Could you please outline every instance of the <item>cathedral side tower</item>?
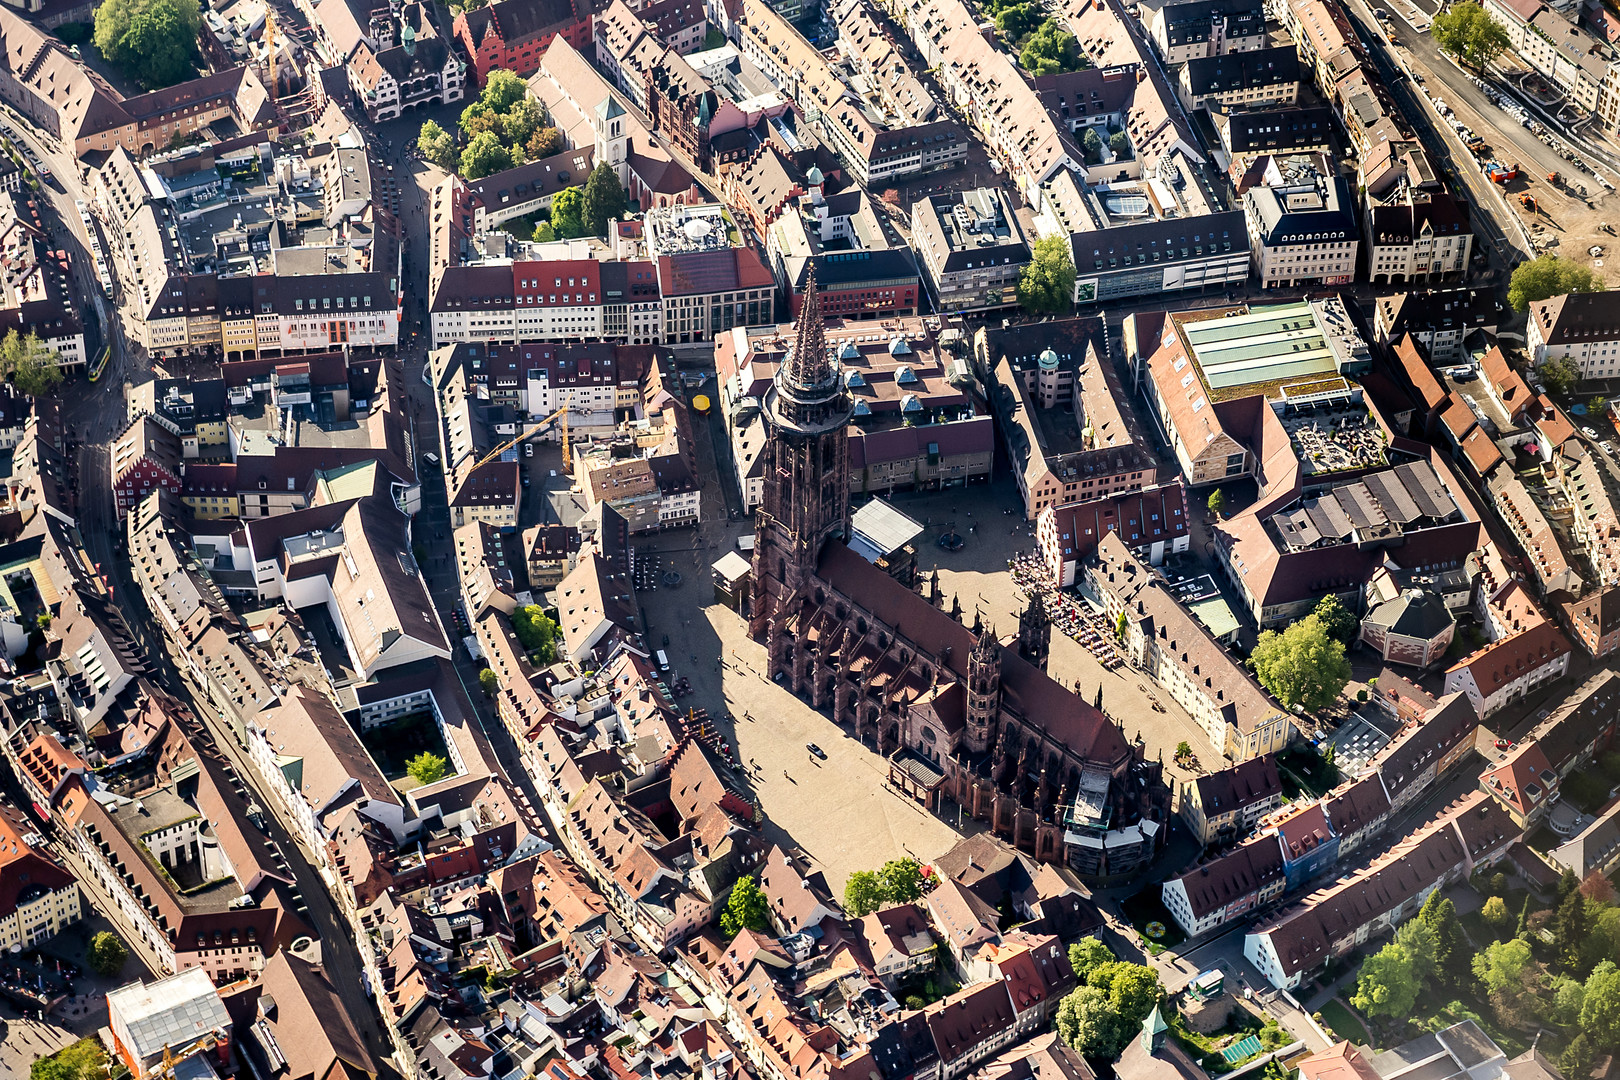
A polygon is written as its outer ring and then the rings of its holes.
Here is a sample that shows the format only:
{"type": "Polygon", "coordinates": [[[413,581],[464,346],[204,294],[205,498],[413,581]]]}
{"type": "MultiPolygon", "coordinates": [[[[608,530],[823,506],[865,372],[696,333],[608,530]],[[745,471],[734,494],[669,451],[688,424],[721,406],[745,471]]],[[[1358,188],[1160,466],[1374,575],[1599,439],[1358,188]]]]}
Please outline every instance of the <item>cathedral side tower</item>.
{"type": "Polygon", "coordinates": [[[1051,621],[1046,611],[1040,591],[1033,591],[1029,602],[1019,618],[1018,649],[1020,656],[1041,669],[1046,671],[1050,651],[1051,621]]]}
{"type": "Polygon", "coordinates": [[[966,725],[964,740],[969,751],[976,754],[988,751],[995,744],[1000,706],[1001,650],[993,629],[984,627],[981,621],[975,620],[977,639],[969,661],[967,678],[966,725]]]}

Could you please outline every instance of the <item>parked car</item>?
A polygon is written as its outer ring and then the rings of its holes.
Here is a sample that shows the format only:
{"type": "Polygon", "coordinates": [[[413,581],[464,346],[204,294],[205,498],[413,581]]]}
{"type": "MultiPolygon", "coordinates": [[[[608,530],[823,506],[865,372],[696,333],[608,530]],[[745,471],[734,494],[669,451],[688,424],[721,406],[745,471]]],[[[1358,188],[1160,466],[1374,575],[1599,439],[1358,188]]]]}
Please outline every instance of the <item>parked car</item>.
{"type": "Polygon", "coordinates": [[[807,749],[812,755],[821,760],[826,760],[827,756],[825,752],[814,743],[807,743],[807,749]]]}

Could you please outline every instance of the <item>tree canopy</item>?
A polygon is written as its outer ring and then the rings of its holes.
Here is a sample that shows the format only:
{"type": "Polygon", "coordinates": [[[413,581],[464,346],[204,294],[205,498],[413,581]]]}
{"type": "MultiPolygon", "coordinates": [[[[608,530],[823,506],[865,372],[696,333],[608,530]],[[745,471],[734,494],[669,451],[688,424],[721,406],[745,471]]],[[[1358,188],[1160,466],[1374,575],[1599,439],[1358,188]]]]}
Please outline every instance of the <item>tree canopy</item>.
{"type": "Polygon", "coordinates": [[[487,696],[492,698],[500,691],[500,678],[492,668],[484,668],[478,673],[480,687],[487,696]]]}
{"type": "Polygon", "coordinates": [[[1097,937],[1088,937],[1071,944],[1068,950],[1068,958],[1077,981],[1084,983],[1092,970],[1104,964],[1112,962],[1116,959],[1111,950],[1097,937]]]}
{"type": "MultiPolygon", "coordinates": [[[[1083,980],[1085,984],[1060,1001],[1056,1019],[1057,1030],[1066,1043],[1085,1056],[1115,1058],[1156,1005],[1163,1000],[1164,992],[1155,971],[1144,965],[1110,959],[1088,964],[1083,980]]],[[[1082,944],[1071,947],[1071,958],[1075,953],[1082,944]]]]}
{"type": "Polygon", "coordinates": [[[1509,46],[1509,37],[1505,28],[1487,13],[1476,0],[1464,0],[1434,18],[1431,29],[1433,37],[1439,48],[1464,64],[1480,70],[1509,46]]]}
{"type": "Polygon", "coordinates": [[[12,328],[0,343],[0,369],[12,382],[18,392],[34,397],[44,396],[54,391],[63,380],[57,352],[42,343],[33,331],[24,337],[12,328]]]}
{"type": "Polygon", "coordinates": [[[583,220],[589,234],[595,236],[606,236],[609,221],[624,216],[628,208],[627,195],[614,168],[606,162],[601,162],[591,172],[583,190],[583,220]]]}
{"type": "Polygon", "coordinates": [[[1541,254],[1537,258],[1519,263],[1513,270],[1508,291],[1508,301],[1515,311],[1523,312],[1530,304],[1540,300],[1572,293],[1600,292],[1607,290],[1604,281],[1590,269],[1549,252],[1541,254]]]}
{"type": "Polygon", "coordinates": [[[449,763],[445,757],[428,751],[424,751],[407,762],[407,773],[420,784],[425,786],[436,782],[445,776],[449,763]]]}
{"type": "Polygon", "coordinates": [[[764,932],[770,929],[768,901],[752,875],[742,875],[737,879],[728,898],[725,909],[720,914],[720,928],[726,938],[733,938],[744,929],[764,932]]]}
{"type": "Polygon", "coordinates": [[[459,172],[466,180],[477,180],[512,167],[511,152],[493,131],[483,131],[473,137],[461,154],[459,172]]]}
{"type": "Polygon", "coordinates": [[[110,978],[120,974],[128,958],[128,949],[118,936],[108,931],[99,931],[92,937],[87,953],[87,962],[91,968],[104,977],[110,978]]]}
{"type": "Polygon", "coordinates": [[[1473,969],[1475,976],[1493,993],[1504,991],[1515,992],[1522,987],[1523,972],[1532,960],[1531,946],[1518,937],[1490,944],[1473,959],[1473,969]]]}
{"type": "Polygon", "coordinates": [[[1369,1016],[1403,1017],[1411,1011],[1421,989],[1421,981],[1416,972],[1413,959],[1405,949],[1396,942],[1390,942],[1363,961],[1351,1003],[1369,1016]]]}
{"type": "Polygon", "coordinates": [[[1060,234],[1036,240],[1031,260],[1022,271],[1017,288],[1018,303],[1027,311],[1034,313],[1065,313],[1072,309],[1076,273],[1067,239],[1060,234]]]}
{"type": "Polygon", "coordinates": [[[447,172],[454,171],[459,161],[454,137],[434,121],[428,120],[422,126],[418,140],[418,148],[423,158],[447,172]]]}
{"type": "Polygon", "coordinates": [[[541,653],[541,662],[548,664],[556,659],[555,640],[560,628],[539,604],[529,604],[514,610],[511,619],[514,633],[527,653],[541,653]]]}
{"type": "Polygon", "coordinates": [[[1570,392],[1582,378],[1581,369],[1573,359],[1567,356],[1552,356],[1543,361],[1535,370],[1545,387],[1554,394],[1562,395],[1570,392]]]}
{"type": "Polygon", "coordinates": [[[1336,701],[1351,676],[1351,668],[1342,643],[1333,639],[1320,617],[1314,613],[1280,632],[1269,630],[1262,633],[1249,661],[1259,681],[1287,708],[1292,709],[1297,705],[1310,712],[1326,709],[1336,701]]]}
{"type": "Polygon", "coordinates": [[[576,186],[567,188],[557,193],[552,199],[550,209],[551,223],[559,239],[571,239],[586,235],[586,226],[584,218],[584,196],[581,188],[576,186]]]}
{"type": "Polygon", "coordinates": [[[529,160],[538,160],[555,155],[564,149],[562,134],[558,128],[547,126],[536,128],[524,146],[529,160]]]}
{"type": "Polygon", "coordinates": [[[885,907],[916,901],[924,895],[924,880],[921,863],[911,857],[888,861],[876,871],[859,871],[852,873],[846,883],[844,894],[844,906],[848,915],[859,918],[885,907]]]}
{"type": "Polygon", "coordinates": [[[1056,20],[1046,19],[1023,44],[1018,57],[1020,66],[1035,76],[1058,74],[1080,70],[1091,66],[1080,50],[1075,36],[1065,30],[1056,20]]]}
{"type": "Polygon", "coordinates": [[[37,1057],[30,1065],[30,1080],[90,1080],[103,1074],[107,1056],[99,1041],[93,1037],[83,1039],[47,1056],[37,1057]]]}
{"type": "Polygon", "coordinates": [[[1435,966],[1437,979],[1455,986],[1462,977],[1467,966],[1468,944],[1453,902],[1437,890],[1431,892],[1418,915],[1435,933],[1435,966]]]}
{"type": "Polygon", "coordinates": [[[1337,596],[1327,595],[1319,601],[1314,613],[1321,621],[1324,627],[1334,639],[1347,644],[1354,638],[1359,627],[1359,620],[1345,608],[1337,596]]]}
{"type": "Polygon", "coordinates": [[[106,59],[118,66],[124,74],[147,90],[161,89],[194,77],[202,22],[199,0],[105,0],[95,11],[93,40],[96,47],[106,59]]]}

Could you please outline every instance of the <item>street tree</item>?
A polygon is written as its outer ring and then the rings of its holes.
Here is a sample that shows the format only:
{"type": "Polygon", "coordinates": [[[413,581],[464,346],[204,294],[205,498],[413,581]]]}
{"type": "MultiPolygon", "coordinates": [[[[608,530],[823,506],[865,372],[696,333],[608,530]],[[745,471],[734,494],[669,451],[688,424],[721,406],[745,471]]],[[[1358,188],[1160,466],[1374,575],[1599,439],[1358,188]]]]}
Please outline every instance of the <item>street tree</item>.
{"type": "Polygon", "coordinates": [[[1207,510],[1211,516],[1218,519],[1222,517],[1226,506],[1226,499],[1221,488],[1216,488],[1207,499],[1207,510]]]}
{"type": "Polygon", "coordinates": [[[1072,307],[1076,274],[1068,241],[1064,235],[1053,235],[1036,241],[1030,262],[1023,269],[1017,287],[1017,301],[1027,312],[1045,314],[1067,313],[1072,307]]]}
{"type": "Polygon", "coordinates": [[[1269,630],[1262,633],[1249,661],[1259,681],[1289,710],[1298,705],[1309,713],[1326,709],[1336,701],[1351,677],[1351,665],[1345,657],[1343,644],[1333,638],[1317,615],[1313,614],[1279,632],[1269,630]]]}
{"type": "Polygon", "coordinates": [[[1465,0],[1465,2],[1454,4],[1446,11],[1435,17],[1431,25],[1431,33],[1439,48],[1473,70],[1483,71],[1486,65],[1509,46],[1510,40],[1506,29],[1499,23],[1475,0],[1465,0]]]}
{"type": "Polygon", "coordinates": [[[500,689],[500,678],[492,668],[484,668],[478,673],[480,687],[487,697],[494,698],[500,689]]]}
{"type": "Polygon", "coordinates": [[[37,334],[31,332],[24,337],[12,328],[0,343],[0,370],[12,383],[18,392],[37,398],[50,394],[62,383],[63,377],[57,352],[41,342],[37,334]]]}
{"type": "Polygon", "coordinates": [[[1091,971],[1101,965],[1113,962],[1116,958],[1108,947],[1096,937],[1088,937],[1071,944],[1068,949],[1068,958],[1072,969],[1078,982],[1085,983],[1091,971]]]}
{"type": "Polygon", "coordinates": [[[721,931],[727,939],[733,938],[744,929],[764,932],[770,930],[769,907],[768,902],[753,875],[741,875],[735,883],[720,918],[721,931]]]}
{"type": "Polygon", "coordinates": [[[624,217],[628,207],[627,195],[615,169],[606,162],[601,162],[592,170],[583,190],[583,220],[589,235],[606,236],[609,221],[624,217]]]}
{"type": "Polygon", "coordinates": [[[1585,293],[1606,291],[1606,283],[1589,268],[1547,252],[1534,259],[1522,262],[1514,268],[1510,281],[1508,301],[1515,311],[1524,312],[1533,302],[1570,293],[1585,293]]]}
{"type": "Polygon", "coordinates": [[[913,902],[922,898],[924,881],[921,864],[917,859],[909,857],[887,861],[878,871],[877,875],[886,905],[893,905],[913,902]]]}
{"type": "Polygon", "coordinates": [[[1359,620],[1343,606],[1338,597],[1330,594],[1322,598],[1314,610],[1314,614],[1321,620],[1324,627],[1335,640],[1348,644],[1354,639],[1359,627],[1359,620]]]}
{"type": "Polygon", "coordinates": [[[1055,1023],[1059,1035],[1070,1047],[1083,1056],[1113,1058],[1119,1040],[1120,1022],[1112,1007],[1107,992],[1095,986],[1082,986],[1065,997],[1059,1004],[1055,1023]]]}
{"type": "Polygon", "coordinates": [[[462,153],[460,161],[460,174],[466,180],[476,180],[510,168],[512,164],[510,151],[493,131],[486,131],[474,136],[462,153]]]}
{"type": "Polygon", "coordinates": [[[847,914],[854,918],[861,918],[883,907],[883,889],[876,872],[863,870],[854,872],[847,879],[844,891],[844,907],[847,914]]]}
{"type": "Polygon", "coordinates": [[[119,937],[108,931],[99,931],[92,937],[87,953],[87,961],[91,968],[104,977],[109,978],[116,976],[121,972],[128,958],[128,950],[119,937]]]}
{"type": "Polygon", "coordinates": [[[418,147],[422,157],[434,165],[448,172],[453,172],[459,161],[454,137],[434,121],[428,120],[423,125],[419,134],[418,147]]]}

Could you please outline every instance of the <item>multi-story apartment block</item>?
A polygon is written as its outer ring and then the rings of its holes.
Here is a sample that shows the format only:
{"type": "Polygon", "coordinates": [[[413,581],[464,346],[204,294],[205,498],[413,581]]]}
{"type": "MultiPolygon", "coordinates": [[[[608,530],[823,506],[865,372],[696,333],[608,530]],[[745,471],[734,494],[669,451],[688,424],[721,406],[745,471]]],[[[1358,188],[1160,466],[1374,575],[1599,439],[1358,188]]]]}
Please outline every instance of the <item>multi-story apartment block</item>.
{"type": "Polygon", "coordinates": [[[43,839],[20,812],[8,809],[0,814],[0,948],[27,950],[53,937],[65,928],[81,920],[83,909],[78,882],[49,854],[43,839]]]}
{"type": "Polygon", "coordinates": [[[1534,302],[1531,306],[1526,333],[1526,347],[1537,366],[1551,359],[1569,359],[1577,366],[1583,379],[1613,378],[1620,370],[1620,296],[1607,293],[1573,293],[1534,302]]]}
{"type": "Polygon", "coordinates": [[[1260,171],[1259,182],[1244,192],[1244,205],[1256,271],[1264,288],[1318,284],[1344,284],[1354,280],[1359,244],[1359,229],[1348,183],[1325,154],[1270,157],[1260,171]]]}
{"type": "Polygon", "coordinates": [[[1182,101],[1190,111],[1218,107],[1225,110],[1263,105],[1291,105],[1298,99],[1300,80],[1299,55],[1292,44],[1190,59],[1180,68],[1179,91],[1182,101]]]}
{"type": "Polygon", "coordinates": [[[914,202],[911,212],[911,228],[915,245],[941,310],[954,313],[992,310],[1017,304],[1016,287],[1031,251],[1005,193],[1000,188],[980,188],[969,192],[932,196],[914,202]]]}
{"type": "MultiPolygon", "coordinates": [[[[1569,16],[1536,0],[1485,0],[1485,11],[1508,32],[1509,47],[1528,65],[1550,81],[1585,112],[1595,114],[1610,128],[1620,119],[1620,66],[1611,43],[1595,36],[1569,16]]],[[[1556,5],[1565,10],[1571,5],[1556,5]]]]}
{"type": "Polygon", "coordinates": [[[1290,715],[1260,687],[1242,667],[1178,601],[1165,580],[1135,556],[1115,533],[1104,536],[1086,570],[1087,584],[1101,600],[1109,622],[1123,615],[1126,625],[1124,648],[1134,665],[1151,675],[1202,728],[1216,751],[1239,762],[1285,749],[1296,733],[1290,715]]]}
{"type": "Polygon", "coordinates": [[[1261,0],[1216,0],[1212,3],[1190,2],[1167,3],[1151,12],[1147,21],[1148,30],[1165,64],[1172,65],[1184,63],[1192,59],[1262,49],[1267,41],[1265,8],[1261,0]]]}
{"type": "Polygon", "coordinates": [[[1397,165],[1383,173],[1379,183],[1369,183],[1364,233],[1368,272],[1374,284],[1411,284],[1462,279],[1470,264],[1474,237],[1470,223],[1470,206],[1444,189],[1421,149],[1413,148],[1402,155],[1397,165]]]}
{"type": "Polygon", "coordinates": [[[1204,846],[1233,840],[1251,831],[1262,817],[1282,804],[1282,783],[1274,755],[1266,754],[1187,781],[1181,787],[1177,811],[1192,833],[1204,846]]]}

